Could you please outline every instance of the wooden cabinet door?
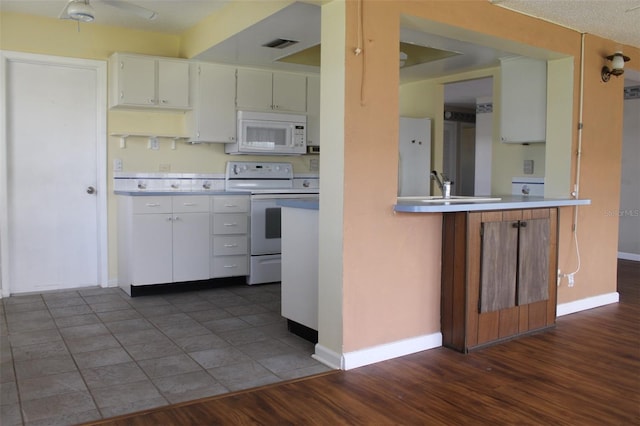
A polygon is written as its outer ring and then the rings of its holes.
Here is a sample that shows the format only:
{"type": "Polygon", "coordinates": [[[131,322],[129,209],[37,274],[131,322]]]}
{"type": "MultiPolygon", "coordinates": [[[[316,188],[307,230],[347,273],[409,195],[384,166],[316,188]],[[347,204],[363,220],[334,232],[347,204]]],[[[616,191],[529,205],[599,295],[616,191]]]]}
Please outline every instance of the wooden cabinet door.
{"type": "Polygon", "coordinates": [[[132,285],[139,285],[167,283],[172,281],[172,216],[169,212],[157,214],[133,214],[132,257],[131,261],[132,285]]]}
{"type": "Polygon", "coordinates": [[[238,109],[261,110],[271,110],[273,105],[272,98],[272,73],[268,71],[247,69],[237,69],[237,82],[236,103],[238,109]]]}
{"type": "Polygon", "coordinates": [[[155,88],[156,81],[155,76],[155,59],[144,57],[132,57],[126,56],[120,58],[118,74],[119,74],[118,84],[119,94],[118,104],[137,106],[152,106],[156,105],[155,88]]]}
{"type": "Polygon", "coordinates": [[[532,219],[520,222],[519,233],[519,253],[518,276],[518,305],[524,305],[549,299],[548,283],[549,279],[549,244],[550,221],[547,217],[543,219],[532,219]]]}
{"type": "Polygon", "coordinates": [[[307,99],[306,90],[307,92],[306,79],[304,75],[285,73],[273,73],[273,109],[279,111],[306,112],[307,107],[306,103],[307,99]]]}
{"type": "Polygon", "coordinates": [[[189,96],[189,66],[188,62],[184,61],[158,60],[158,78],[157,105],[160,107],[186,109],[190,107],[189,96]]]}
{"type": "Polygon", "coordinates": [[[307,145],[314,146],[320,146],[320,140],[320,76],[307,76],[307,145]]]}
{"type": "Polygon", "coordinates": [[[515,306],[516,298],[516,281],[518,246],[518,222],[507,221],[505,222],[486,222],[482,224],[481,270],[479,311],[482,313],[487,312],[497,311],[515,306]]]}
{"type": "Polygon", "coordinates": [[[210,255],[210,226],[209,213],[178,213],[174,214],[173,227],[173,281],[178,282],[207,279],[209,278],[210,267],[209,263],[210,255]]]}

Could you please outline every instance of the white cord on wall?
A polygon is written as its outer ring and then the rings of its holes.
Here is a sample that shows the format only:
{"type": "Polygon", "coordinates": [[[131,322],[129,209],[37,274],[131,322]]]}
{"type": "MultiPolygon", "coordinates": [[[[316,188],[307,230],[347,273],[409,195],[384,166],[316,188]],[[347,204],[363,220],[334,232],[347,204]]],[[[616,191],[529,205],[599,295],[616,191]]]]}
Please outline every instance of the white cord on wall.
{"type": "MultiPolygon", "coordinates": [[[[585,33],[581,33],[581,40],[580,74],[579,93],[579,111],[578,134],[577,160],[576,165],[576,174],[574,188],[571,194],[574,198],[579,199],[581,162],[582,146],[583,118],[583,107],[584,103],[583,99],[584,95],[584,47],[585,33]]],[[[573,207],[574,209],[574,213],[572,229],[576,251],[577,261],[577,267],[573,272],[564,274],[559,274],[559,278],[567,277],[569,287],[573,287],[574,283],[574,277],[579,271],[581,267],[581,260],[578,241],[578,211],[579,207],[577,205],[573,207]]]]}

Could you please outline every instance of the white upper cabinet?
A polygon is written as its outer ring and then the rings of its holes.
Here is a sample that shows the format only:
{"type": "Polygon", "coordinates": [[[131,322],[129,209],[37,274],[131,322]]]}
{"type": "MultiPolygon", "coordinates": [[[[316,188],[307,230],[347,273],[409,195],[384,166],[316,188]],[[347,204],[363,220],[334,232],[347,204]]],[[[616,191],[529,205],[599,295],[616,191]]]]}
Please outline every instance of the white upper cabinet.
{"type": "Polygon", "coordinates": [[[501,139],[503,143],[544,143],[546,139],[547,91],[547,65],[546,61],[522,57],[501,59],[500,121],[501,139]]]}
{"type": "Polygon", "coordinates": [[[111,94],[110,99],[110,107],[133,108],[169,109],[186,110],[190,109],[189,76],[189,62],[185,60],[137,55],[116,53],[110,57],[109,85],[111,94]]]}
{"type": "Polygon", "coordinates": [[[305,75],[281,72],[273,72],[264,70],[248,69],[237,69],[237,83],[236,104],[238,109],[292,112],[306,112],[307,103],[306,88],[307,81],[305,75]]]}
{"type": "Polygon", "coordinates": [[[320,146],[320,75],[311,75],[307,77],[307,146],[320,146]]]}
{"type": "Polygon", "coordinates": [[[236,141],[235,78],[235,68],[207,63],[191,63],[191,98],[193,102],[193,110],[186,113],[186,123],[191,142],[227,143],[236,141]]]}

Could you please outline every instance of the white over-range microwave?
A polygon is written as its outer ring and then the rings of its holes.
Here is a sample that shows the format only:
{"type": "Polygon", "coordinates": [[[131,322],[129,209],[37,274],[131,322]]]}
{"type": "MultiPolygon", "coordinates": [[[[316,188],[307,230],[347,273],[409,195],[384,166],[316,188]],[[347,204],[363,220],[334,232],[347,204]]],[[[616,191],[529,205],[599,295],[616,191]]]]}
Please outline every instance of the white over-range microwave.
{"type": "Polygon", "coordinates": [[[237,141],[233,143],[226,143],[225,152],[229,154],[254,154],[277,155],[297,155],[306,153],[306,115],[259,112],[245,111],[237,111],[237,141]]]}

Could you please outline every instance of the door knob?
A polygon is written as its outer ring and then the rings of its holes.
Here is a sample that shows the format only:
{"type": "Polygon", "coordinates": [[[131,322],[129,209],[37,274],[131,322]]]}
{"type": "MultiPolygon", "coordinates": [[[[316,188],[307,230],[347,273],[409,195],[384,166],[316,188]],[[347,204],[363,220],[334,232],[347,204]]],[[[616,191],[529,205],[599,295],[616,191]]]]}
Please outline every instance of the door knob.
{"type": "Polygon", "coordinates": [[[92,186],[89,186],[86,190],[87,193],[90,194],[94,194],[96,193],[96,189],[92,186]]]}

